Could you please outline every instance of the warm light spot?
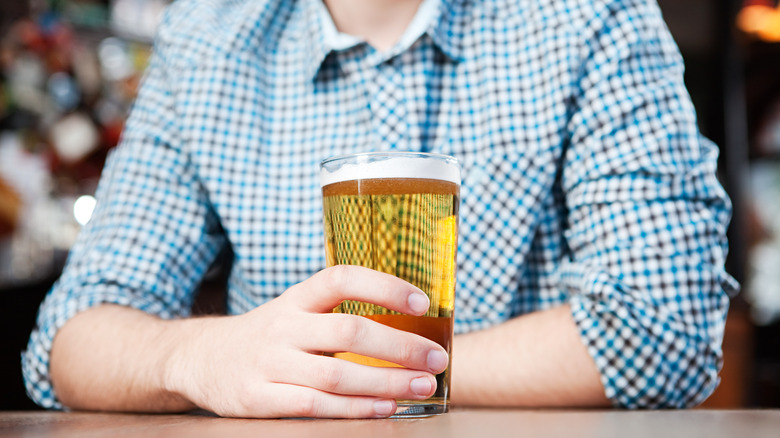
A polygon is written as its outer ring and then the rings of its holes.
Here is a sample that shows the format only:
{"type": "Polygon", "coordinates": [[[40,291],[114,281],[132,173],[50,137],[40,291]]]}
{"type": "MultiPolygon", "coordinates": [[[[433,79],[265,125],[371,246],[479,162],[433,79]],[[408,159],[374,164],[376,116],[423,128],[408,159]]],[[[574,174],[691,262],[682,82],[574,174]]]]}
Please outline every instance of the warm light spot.
{"type": "Polygon", "coordinates": [[[747,5],[742,8],[737,17],[737,27],[747,34],[768,42],[780,42],[780,7],[773,7],[767,4],[760,4],[756,3],[747,5]]]}

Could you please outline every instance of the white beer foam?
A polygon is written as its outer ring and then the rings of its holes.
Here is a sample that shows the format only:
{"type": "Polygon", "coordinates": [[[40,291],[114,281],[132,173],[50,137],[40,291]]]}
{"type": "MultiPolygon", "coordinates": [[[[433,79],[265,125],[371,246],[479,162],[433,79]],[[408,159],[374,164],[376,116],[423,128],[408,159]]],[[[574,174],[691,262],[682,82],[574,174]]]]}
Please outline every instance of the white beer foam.
{"type": "Polygon", "coordinates": [[[461,181],[459,166],[455,163],[437,159],[427,159],[411,158],[407,156],[400,156],[396,157],[389,157],[368,163],[344,164],[336,170],[329,171],[323,166],[320,174],[322,187],[339,182],[362,179],[401,178],[423,178],[447,181],[460,185],[461,181]]]}

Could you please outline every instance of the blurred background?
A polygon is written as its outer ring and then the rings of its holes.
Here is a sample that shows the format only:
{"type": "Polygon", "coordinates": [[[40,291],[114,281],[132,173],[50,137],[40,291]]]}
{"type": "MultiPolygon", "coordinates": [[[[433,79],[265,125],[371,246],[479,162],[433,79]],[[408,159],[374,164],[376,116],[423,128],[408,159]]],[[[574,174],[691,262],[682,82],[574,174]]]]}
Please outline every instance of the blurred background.
{"type": "MultiPolygon", "coordinates": [[[[34,323],[37,306],[58,275],[79,228],[89,220],[94,203],[93,193],[107,152],[115,146],[150,52],[152,38],[167,0],[16,0],[0,2],[0,334],[0,410],[36,409],[24,394],[19,359],[34,323]]],[[[686,82],[698,112],[701,131],[721,147],[720,177],[734,203],[735,213],[729,233],[730,245],[728,269],[743,285],[742,293],[733,299],[724,342],[725,361],[721,385],[704,407],[780,407],[780,7],[775,0],[659,0],[664,16],[686,60],[686,82]]],[[[215,268],[204,282],[200,304],[207,311],[219,310],[224,269],[215,268]]]]}

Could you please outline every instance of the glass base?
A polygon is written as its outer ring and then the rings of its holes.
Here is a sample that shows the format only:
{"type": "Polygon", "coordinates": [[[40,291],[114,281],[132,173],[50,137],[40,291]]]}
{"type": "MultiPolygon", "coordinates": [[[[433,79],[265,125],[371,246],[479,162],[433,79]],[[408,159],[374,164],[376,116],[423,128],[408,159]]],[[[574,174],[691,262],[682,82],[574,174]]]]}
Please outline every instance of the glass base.
{"type": "Polygon", "coordinates": [[[422,402],[412,401],[397,401],[397,410],[390,418],[402,419],[403,418],[420,418],[433,416],[443,414],[448,412],[449,405],[445,402],[434,402],[426,401],[422,402]]]}

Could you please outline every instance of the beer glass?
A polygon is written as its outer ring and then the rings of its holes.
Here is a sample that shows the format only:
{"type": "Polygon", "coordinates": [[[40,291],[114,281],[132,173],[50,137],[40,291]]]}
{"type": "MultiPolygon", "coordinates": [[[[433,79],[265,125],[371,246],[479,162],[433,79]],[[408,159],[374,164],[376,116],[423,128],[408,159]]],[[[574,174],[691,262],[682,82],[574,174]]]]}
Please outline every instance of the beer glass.
{"type": "MultiPolygon", "coordinates": [[[[394,275],[411,283],[423,290],[429,297],[431,305],[425,316],[404,315],[377,305],[354,301],[344,301],[333,311],[363,316],[392,327],[421,335],[438,343],[450,354],[452,341],[460,177],[460,168],[456,159],[445,155],[408,152],[374,152],[340,156],[324,160],[321,164],[321,178],[327,265],[358,265],[394,275]]],[[[436,377],[437,391],[427,400],[397,400],[398,408],[393,417],[421,417],[447,412],[449,399],[450,365],[436,377]]],[[[371,366],[400,366],[381,360],[346,352],[334,353],[336,357],[371,366]]]]}

